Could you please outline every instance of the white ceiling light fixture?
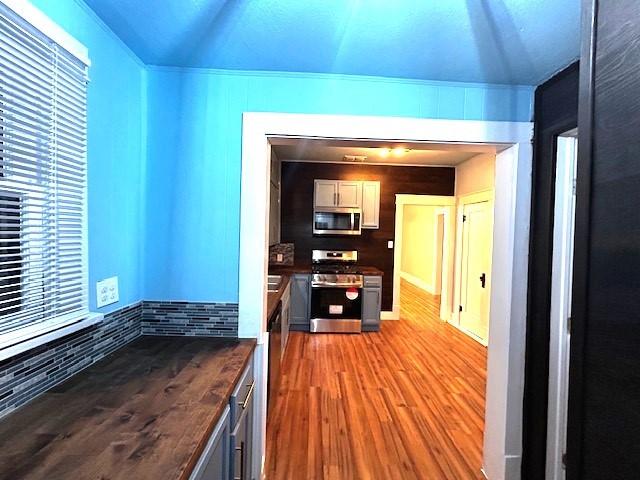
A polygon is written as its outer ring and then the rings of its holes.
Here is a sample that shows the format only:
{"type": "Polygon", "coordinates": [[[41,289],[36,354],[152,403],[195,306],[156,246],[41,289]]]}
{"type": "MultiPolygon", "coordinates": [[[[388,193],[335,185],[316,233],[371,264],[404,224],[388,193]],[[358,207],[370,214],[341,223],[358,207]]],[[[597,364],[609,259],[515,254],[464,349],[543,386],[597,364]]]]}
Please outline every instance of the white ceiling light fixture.
{"type": "Polygon", "coordinates": [[[397,158],[405,155],[411,150],[403,147],[394,147],[391,152],[393,155],[393,156],[397,158]]]}
{"type": "Polygon", "coordinates": [[[387,158],[391,153],[391,149],[387,148],[381,148],[380,150],[379,148],[379,153],[380,157],[385,158],[387,158]]]}

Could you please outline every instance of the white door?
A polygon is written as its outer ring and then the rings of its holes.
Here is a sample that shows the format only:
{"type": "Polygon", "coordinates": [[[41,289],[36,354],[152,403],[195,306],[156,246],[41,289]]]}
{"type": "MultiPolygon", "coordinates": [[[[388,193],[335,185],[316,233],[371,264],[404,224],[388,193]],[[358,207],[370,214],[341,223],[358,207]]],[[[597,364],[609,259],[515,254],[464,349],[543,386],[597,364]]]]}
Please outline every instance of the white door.
{"type": "Polygon", "coordinates": [[[575,196],[577,137],[572,133],[567,136],[559,136],[557,140],[557,153],[552,265],[550,319],[550,337],[548,409],[547,430],[547,451],[546,480],[565,480],[566,474],[563,463],[563,455],[566,449],[567,411],[568,406],[570,327],[573,268],[575,210],[575,196]]]}
{"type": "Polygon", "coordinates": [[[463,210],[462,257],[460,312],[460,327],[486,344],[488,339],[491,261],[492,239],[492,210],[490,201],[482,202],[464,205],[463,210]]]}
{"type": "Polygon", "coordinates": [[[329,180],[315,180],[314,185],[314,206],[319,207],[333,207],[337,205],[338,183],[337,181],[329,180]]]}
{"type": "Polygon", "coordinates": [[[338,181],[338,200],[337,205],[340,207],[345,207],[356,208],[361,206],[361,194],[362,182],[356,181],[338,181]]]}

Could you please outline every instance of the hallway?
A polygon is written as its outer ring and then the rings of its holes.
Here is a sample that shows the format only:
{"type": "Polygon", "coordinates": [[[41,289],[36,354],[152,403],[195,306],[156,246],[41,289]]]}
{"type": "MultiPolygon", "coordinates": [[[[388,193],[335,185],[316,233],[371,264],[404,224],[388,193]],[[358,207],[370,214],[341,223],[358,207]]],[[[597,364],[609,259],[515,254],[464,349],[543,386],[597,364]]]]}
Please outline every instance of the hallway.
{"type": "Polygon", "coordinates": [[[482,479],[481,467],[486,371],[486,348],[438,318],[438,303],[434,297],[403,281],[401,297],[401,320],[384,322],[381,332],[356,335],[316,335],[292,333],[282,369],[282,382],[279,396],[268,425],[266,469],[267,479],[430,479],[482,479]]]}

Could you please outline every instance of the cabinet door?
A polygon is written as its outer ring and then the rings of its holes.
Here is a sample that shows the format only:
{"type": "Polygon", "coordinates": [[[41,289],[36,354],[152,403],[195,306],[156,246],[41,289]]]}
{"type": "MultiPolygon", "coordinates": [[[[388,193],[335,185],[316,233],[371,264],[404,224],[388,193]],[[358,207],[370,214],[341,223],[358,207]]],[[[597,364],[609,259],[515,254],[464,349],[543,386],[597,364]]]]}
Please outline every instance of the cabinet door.
{"type": "Polygon", "coordinates": [[[338,200],[337,205],[340,207],[349,207],[356,208],[361,206],[362,182],[356,181],[339,181],[337,190],[338,194],[338,200]]]}
{"type": "Polygon", "coordinates": [[[269,222],[269,246],[280,243],[280,214],[281,210],[280,201],[280,190],[272,184],[270,186],[270,199],[269,222]]]}
{"type": "Polygon", "coordinates": [[[292,277],[291,286],[291,292],[289,312],[290,314],[290,325],[300,325],[309,326],[309,315],[310,275],[306,274],[297,274],[292,277]]]}
{"type": "Polygon", "coordinates": [[[250,397],[245,408],[242,412],[241,416],[230,437],[231,464],[230,471],[230,480],[250,480],[252,477],[251,472],[253,460],[252,456],[253,420],[253,410],[254,406],[253,397],[250,397]]]}
{"type": "Polygon", "coordinates": [[[380,194],[380,182],[376,181],[364,181],[362,188],[362,228],[379,228],[379,216],[380,194]]]}
{"type": "Polygon", "coordinates": [[[314,207],[333,207],[337,205],[338,183],[337,181],[329,180],[314,180],[314,207]]]}
{"type": "Polygon", "coordinates": [[[290,286],[288,286],[287,289],[283,295],[282,302],[282,309],[281,320],[282,324],[281,333],[281,352],[283,358],[284,356],[286,347],[288,339],[289,332],[290,316],[290,286]]]}
{"type": "Polygon", "coordinates": [[[362,326],[363,330],[378,330],[380,325],[381,301],[381,288],[377,287],[364,287],[363,290],[362,313],[362,326]]]}
{"type": "Polygon", "coordinates": [[[230,444],[231,439],[230,434],[229,406],[224,411],[222,416],[215,428],[207,444],[190,477],[190,480],[229,480],[230,472],[230,457],[231,459],[230,444]]]}

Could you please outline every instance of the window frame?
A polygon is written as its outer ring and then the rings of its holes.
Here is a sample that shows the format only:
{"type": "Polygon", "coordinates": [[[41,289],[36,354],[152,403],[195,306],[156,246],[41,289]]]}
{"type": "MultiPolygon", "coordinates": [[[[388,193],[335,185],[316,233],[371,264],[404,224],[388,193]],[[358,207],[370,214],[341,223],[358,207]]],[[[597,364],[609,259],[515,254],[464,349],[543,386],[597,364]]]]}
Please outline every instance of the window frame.
{"type": "MultiPolygon", "coordinates": [[[[81,313],[74,311],[40,321],[18,326],[0,334],[0,361],[14,356],[102,321],[103,314],[90,312],[88,274],[89,269],[88,240],[87,180],[86,173],[83,185],[82,220],[81,258],[82,282],[84,291],[83,300],[87,310],[81,313]]],[[[0,13],[10,18],[18,18],[72,56],[88,69],[91,64],[86,47],[73,38],[33,5],[22,0],[0,0],[0,13]]],[[[9,177],[11,169],[4,166],[0,169],[0,196],[25,198],[38,189],[36,183],[30,186],[30,191],[26,191],[20,182],[12,183],[9,177]]],[[[0,124],[0,161],[6,164],[6,157],[3,157],[2,138],[9,138],[10,132],[0,124]]],[[[20,229],[20,253],[24,247],[24,232],[20,229]]],[[[38,215],[38,208],[31,205],[29,214],[38,215]]],[[[29,267],[22,254],[22,269],[29,267]]],[[[23,284],[25,275],[22,271],[19,284],[23,284]]],[[[0,118],[2,118],[2,102],[0,97],[0,118]]],[[[48,193],[47,187],[42,186],[42,193],[48,193]]],[[[20,292],[21,303],[24,297],[24,292],[20,292]]],[[[22,211],[19,218],[23,218],[22,211]]],[[[85,136],[85,142],[89,139],[85,136]]]]}

